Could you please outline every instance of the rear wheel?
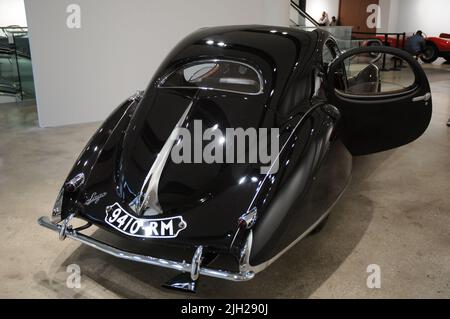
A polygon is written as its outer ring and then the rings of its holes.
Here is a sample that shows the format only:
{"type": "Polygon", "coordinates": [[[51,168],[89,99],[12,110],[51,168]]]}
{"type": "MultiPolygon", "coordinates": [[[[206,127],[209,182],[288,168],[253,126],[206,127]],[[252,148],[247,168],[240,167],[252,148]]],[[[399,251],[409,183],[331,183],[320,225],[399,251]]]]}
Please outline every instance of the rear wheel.
{"type": "Polygon", "coordinates": [[[430,43],[427,43],[424,48],[423,53],[420,57],[421,60],[425,63],[431,63],[435,61],[439,56],[439,52],[437,48],[434,44],[430,43]]]}

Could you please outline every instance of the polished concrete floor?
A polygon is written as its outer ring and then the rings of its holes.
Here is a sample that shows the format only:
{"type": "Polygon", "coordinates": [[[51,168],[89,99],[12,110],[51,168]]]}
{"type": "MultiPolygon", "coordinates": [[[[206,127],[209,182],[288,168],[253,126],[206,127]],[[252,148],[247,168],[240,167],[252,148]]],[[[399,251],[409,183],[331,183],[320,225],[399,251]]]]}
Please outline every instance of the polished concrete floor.
{"type": "Polygon", "coordinates": [[[60,243],[55,234],[38,226],[35,220],[42,215],[49,215],[60,186],[78,154],[99,123],[43,129],[37,127],[34,106],[0,105],[0,297],[17,298],[158,298],[214,297],[249,298],[408,298],[450,298],[450,128],[445,126],[450,114],[450,65],[434,65],[426,67],[432,87],[434,102],[434,112],[431,125],[420,139],[402,148],[370,156],[355,159],[353,180],[345,195],[333,210],[327,225],[320,233],[306,238],[253,280],[245,283],[234,283],[201,277],[198,295],[187,295],[162,289],[159,284],[173,276],[174,272],[114,258],[69,240],[60,243]],[[367,287],[367,267],[373,264],[379,265],[381,272],[381,288],[372,290],[367,287]],[[78,264],[81,270],[81,288],[68,288],[67,283],[67,265],[78,264]]]}

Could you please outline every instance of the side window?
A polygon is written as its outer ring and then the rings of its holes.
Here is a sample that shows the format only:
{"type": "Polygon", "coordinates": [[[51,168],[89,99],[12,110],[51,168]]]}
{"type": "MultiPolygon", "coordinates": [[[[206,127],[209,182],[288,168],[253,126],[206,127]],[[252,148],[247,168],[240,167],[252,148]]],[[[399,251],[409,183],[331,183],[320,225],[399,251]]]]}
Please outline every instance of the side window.
{"type": "Polygon", "coordinates": [[[359,95],[372,95],[396,93],[404,92],[412,89],[416,82],[415,74],[408,63],[399,57],[387,54],[382,54],[375,56],[369,53],[360,53],[349,57],[343,61],[345,68],[346,86],[337,89],[343,93],[359,95]]]}
{"type": "Polygon", "coordinates": [[[204,60],[186,64],[176,70],[168,75],[160,82],[159,87],[164,88],[204,89],[211,90],[226,91],[254,95],[263,93],[263,84],[262,75],[253,67],[247,64],[235,61],[221,60],[204,60]]]}

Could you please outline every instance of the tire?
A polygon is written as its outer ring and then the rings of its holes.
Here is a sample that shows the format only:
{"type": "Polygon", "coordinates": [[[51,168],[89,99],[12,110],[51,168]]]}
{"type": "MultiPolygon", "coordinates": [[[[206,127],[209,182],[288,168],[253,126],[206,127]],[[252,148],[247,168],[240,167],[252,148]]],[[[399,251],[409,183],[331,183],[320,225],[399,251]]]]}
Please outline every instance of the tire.
{"type": "Polygon", "coordinates": [[[432,63],[437,60],[437,59],[439,56],[439,51],[437,47],[433,44],[431,43],[427,43],[424,48],[423,53],[420,57],[421,60],[425,63],[432,63]]]}

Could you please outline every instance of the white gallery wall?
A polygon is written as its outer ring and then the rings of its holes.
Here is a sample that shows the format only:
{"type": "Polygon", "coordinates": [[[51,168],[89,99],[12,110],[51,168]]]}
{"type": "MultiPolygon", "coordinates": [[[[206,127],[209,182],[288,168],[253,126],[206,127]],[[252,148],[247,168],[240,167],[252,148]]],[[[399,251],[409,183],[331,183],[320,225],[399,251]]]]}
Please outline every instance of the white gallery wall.
{"type": "Polygon", "coordinates": [[[319,20],[324,10],[328,13],[330,20],[332,16],[334,16],[338,17],[339,13],[339,0],[306,0],[306,12],[317,21],[319,20]]]}
{"type": "Polygon", "coordinates": [[[154,72],[168,52],[186,35],[201,27],[236,24],[256,24],[289,25],[289,0],[171,0],[24,0],[29,28],[39,121],[41,127],[102,120],[122,101],[139,89],[145,89],[154,72]],[[69,15],[66,11],[69,4],[78,4],[81,10],[81,28],[69,29],[65,23],[69,15]]]}
{"type": "Polygon", "coordinates": [[[27,22],[25,13],[24,0],[0,0],[0,26],[8,26],[12,25],[27,26],[27,22]]]}
{"type": "Polygon", "coordinates": [[[380,9],[380,13],[377,17],[380,19],[379,24],[380,28],[378,28],[377,32],[397,32],[398,20],[399,8],[400,0],[379,0],[380,9]]]}
{"type": "MultiPolygon", "coordinates": [[[[450,0],[379,0],[380,8],[381,12],[380,17],[381,18],[379,32],[402,32],[411,33],[420,29],[430,36],[438,36],[441,32],[450,33],[450,0]]],[[[306,11],[318,21],[323,11],[328,12],[329,16],[334,16],[338,17],[339,11],[339,0],[306,0],[306,11]]]]}
{"type": "Polygon", "coordinates": [[[446,0],[397,0],[399,7],[397,14],[393,13],[397,19],[397,25],[395,31],[398,32],[413,32],[419,29],[425,32],[429,36],[437,36],[441,33],[450,33],[450,1],[446,0]]]}
{"type": "Polygon", "coordinates": [[[437,36],[441,33],[450,33],[450,20],[449,16],[450,10],[450,1],[446,0],[380,0],[381,14],[381,27],[380,32],[402,32],[411,33],[420,29],[425,32],[428,36],[437,36]]]}

